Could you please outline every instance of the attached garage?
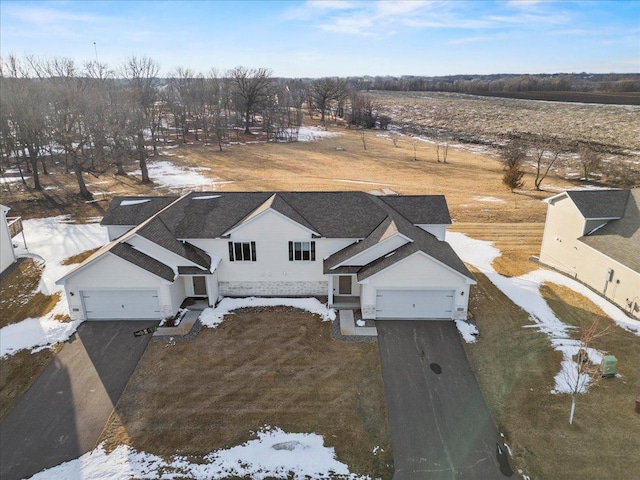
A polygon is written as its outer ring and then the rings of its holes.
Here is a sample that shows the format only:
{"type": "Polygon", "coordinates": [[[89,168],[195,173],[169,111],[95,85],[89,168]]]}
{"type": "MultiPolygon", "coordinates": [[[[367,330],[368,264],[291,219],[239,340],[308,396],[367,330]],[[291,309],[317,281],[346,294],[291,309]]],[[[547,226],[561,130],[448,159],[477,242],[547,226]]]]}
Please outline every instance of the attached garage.
{"type": "Polygon", "coordinates": [[[376,318],[381,319],[401,318],[402,319],[451,319],[453,315],[455,290],[439,290],[429,289],[427,290],[378,290],[376,294],[376,318]]]}
{"type": "Polygon", "coordinates": [[[86,320],[131,319],[161,319],[159,298],[157,290],[128,290],[85,290],[80,292],[86,320]]]}

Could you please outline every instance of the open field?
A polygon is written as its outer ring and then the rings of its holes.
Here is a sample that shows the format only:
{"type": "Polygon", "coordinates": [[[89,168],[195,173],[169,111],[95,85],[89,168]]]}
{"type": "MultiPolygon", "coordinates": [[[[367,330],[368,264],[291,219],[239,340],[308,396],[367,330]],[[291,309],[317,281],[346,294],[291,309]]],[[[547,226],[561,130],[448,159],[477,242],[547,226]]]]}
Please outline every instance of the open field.
{"type": "MultiPolygon", "coordinates": [[[[402,129],[414,130],[432,136],[438,132],[444,132],[454,138],[454,143],[465,142],[468,148],[483,151],[506,143],[510,136],[533,135],[545,134],[555,136],[563,140],[587,142],[597,147],[604,159],[602,168],[597,173],[605,178],[611,165],[640,174],[640,105],[615,105],[570,103],[488,97],[448,93],[420,92],[377,92],[371,93],[381,105],[381,113],[390,116],[392,124],[402,129]]],[[[557,175],[567,178],[579,178],[581,173],[574,155],[569,153],[563,157],[566,161],[555,170],[557,175]]]]}
{"type": "Polygon", "coordinates": [[[216,329],[205,328],[192,340],[173,343],[155,341],[150,343],[101,438],[112,448],[123,442],[141,450],[167,456],[175,454],[202,456],[213,450],[239,445],[252,437],[251,433],[267,425],[289,432],[314,432],[324,436],[325,443],[335,448],[338,460],[347,464],[352,472],[390,480],[393,469],[386,410],[377,348],[377,344],[343,343],[331,340],[330,324],[311,314],[280,307],[258,311],[243,310],[231,315],[216,329]],[[375,456],[373,452],[375,447],[380,447],[375,456]]]}
{"type": "MultiPolygon", "coordinates": [[[[551,176],[543,185],[547,192],[538,192],[532,189],[533,181],[529,175],[525,176],[526,185],[519,194],[511,194],[502,184],[502,166],[496,158],[451,148],[447,164],[436,162],[435,146],[426,142],[414,142],[408,137],[401,137],[396,146],[384,132],[365,131],[366,151],[360,133],[341,126],[328,127],[338,135],[317,141],[286,144],[248,143],[226,146],[221,153],[216,147],[199,144],[180,144],[177,148],[161,149],[162,154],[150,159],[152,185],[140,185],[137,175],[117,176],[112,171],[97,177],[85,173],[85,179],[96,200],[88,204],[79,197],[73,175],[63,173],[61,164],[50,169],[50,175],[42,175],[41,180],[46,190],[42,192],[29,191],[19,182],[3,185],[5,201],[12,209],[11,214],[27,218],[69,213],[79,221],[104,214],[112,197],[118,195],[178,194],[192,189],[245,191],[256,190],[355,190],[368,191],[388,189],[401,194],[446,194],[453,220],[463,222],[543,222],[546,209],[541,200],[564,188],[581,185],[551,176]],[[182,187],[161,185],[169,178],[162,172],[154,173],[153,165],[165,166],[167,162],[180,169],[194,169],[182,173],[200,176],[197,184],[182,183],[182,187]]],[[[126,170],[133,173],[138,166],[131,160],[126,170]]]]}

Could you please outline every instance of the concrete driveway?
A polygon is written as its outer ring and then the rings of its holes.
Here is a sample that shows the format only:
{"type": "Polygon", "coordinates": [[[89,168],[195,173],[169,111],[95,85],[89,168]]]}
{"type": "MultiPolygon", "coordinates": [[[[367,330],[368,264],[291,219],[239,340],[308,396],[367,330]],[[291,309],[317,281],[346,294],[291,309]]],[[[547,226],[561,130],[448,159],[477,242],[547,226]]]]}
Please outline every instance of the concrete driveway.
{"type": "Polygon", "coordinates": [[[113,409],[120,397],[152,335],[135,337],[133,331],[155,325],[157,321],[103,321],[82,323],[77,332],[54,358],[45,370],[15,407],[0,424],[0,478],[7,480],[28,477],[44,469],[78,457],[93,449],[113,409]]]}
{"type": "Polygon", "coordinates": [[[388,407],[395,469],[394,480],[501,479],[512,475],[507,456],[501,452],[498,433],[485,403],[474,375],[469,365],[454,323],[450,321],[419,321],[388,320],[376,322],[385,392],[388,407]]]}

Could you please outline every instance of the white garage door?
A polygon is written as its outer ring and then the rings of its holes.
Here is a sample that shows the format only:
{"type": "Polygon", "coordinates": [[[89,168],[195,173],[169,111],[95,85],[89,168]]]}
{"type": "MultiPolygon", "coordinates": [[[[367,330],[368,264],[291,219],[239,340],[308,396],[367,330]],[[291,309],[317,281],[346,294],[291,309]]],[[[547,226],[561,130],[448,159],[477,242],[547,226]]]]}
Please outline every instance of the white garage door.
{"type": "Polygon", "coordinates": [[[422,318],[426,319],[433,318],[448,319],[452,318],[452,314],[454,302],[454,290],[379,290],[377,294],[376,317],[380,319],[387,318],[412,319],[417,319],[422,318]]]}
{"type": "Polygon", "coordinates": [[[160,319],[160,312],[158,294],[156,290],[101,290],[97,291],[82,291],[81,293],[86,316],[87,320],[114,319],[160,319]]]}

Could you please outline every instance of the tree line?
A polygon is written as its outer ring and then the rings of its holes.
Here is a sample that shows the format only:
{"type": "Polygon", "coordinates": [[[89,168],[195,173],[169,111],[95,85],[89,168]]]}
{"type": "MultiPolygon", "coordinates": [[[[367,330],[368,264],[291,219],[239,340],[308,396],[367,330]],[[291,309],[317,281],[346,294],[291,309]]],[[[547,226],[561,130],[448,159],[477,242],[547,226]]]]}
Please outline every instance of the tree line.
{"type": "Polygon", "coordinates": [[[373,128],[381,122],[376,102],[367,94],[354,90],[348,82],[341,78],[301,79],[276,79],[268,68],[237,67],[220,74],[215,68],[204,74],[181,67],[175,68],[167,77],[159,78],[160,65],[152,58],[132,56],[116,68],[94,60],[80,65],[67,58],[42,59],[31,56],[23,57],[10,56],[0,61],[0,173],[9,168],[17,168],[24,184],[35,190],[41,190],[40,174],[48,174],[47,168],[54,162],[62,163],[66,173],[75,174],[81,196],[88,199],[93,198],[85,183],[83,173],[99,176],[112,168],[117,175],[126,175],[124,166],[133,158],[139,165],[142,183],[150,183],[147,160],[151,152],[155,155],[160,144],[170,139],[186,142],[189,134],[196,141],[217,145],[221,151],[233,134],[251,134],[257,128],[265,134],[267,141],[296,141],[302,123],[303,107],[319,114],[321,120],[343,118],[350,125],[373,128]],[[32,186],[27,184],[25,173],[32,179],[32,186]]]}

